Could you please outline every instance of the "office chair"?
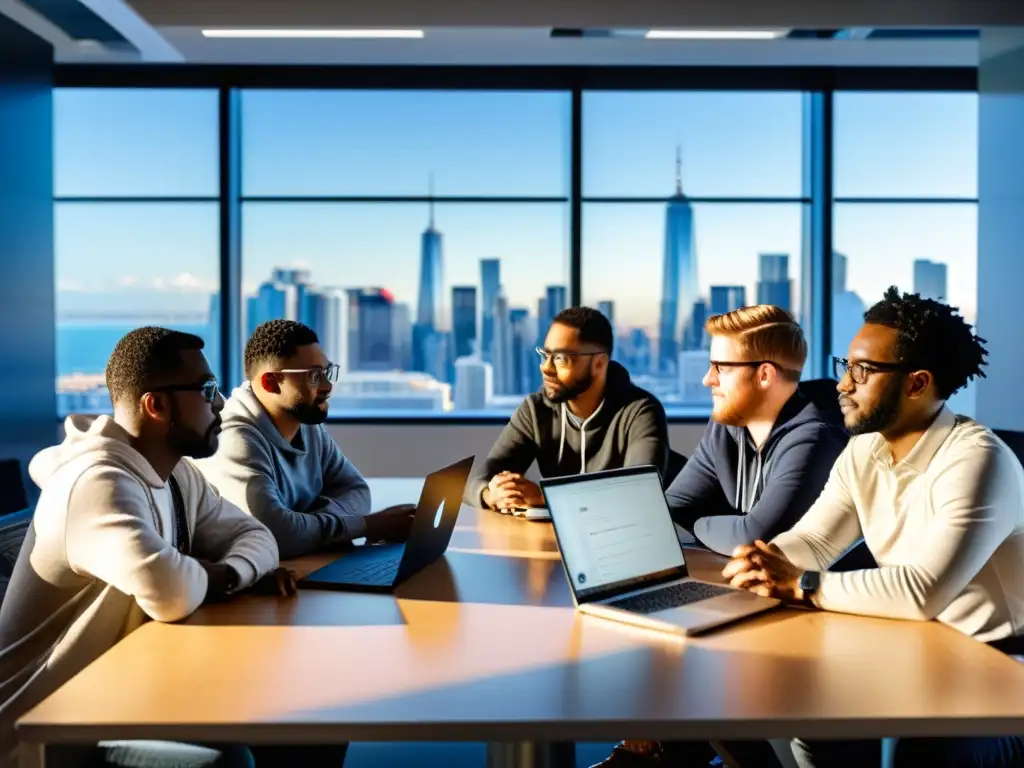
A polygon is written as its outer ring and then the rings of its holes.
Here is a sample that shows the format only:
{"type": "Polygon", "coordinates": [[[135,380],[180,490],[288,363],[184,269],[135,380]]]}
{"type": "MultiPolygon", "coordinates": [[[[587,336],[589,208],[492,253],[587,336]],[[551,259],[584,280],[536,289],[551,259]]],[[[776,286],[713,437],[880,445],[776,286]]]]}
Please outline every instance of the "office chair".
{"type": "Polygon", "coordinates": [[[1007,444],[1021,463],[1024,464],[1024,432],[1013,430],[1008,430],[994,429],[994,434],[1007,444]]]}
{"type": "Polygon", "coordinates": [[[31,517],[19,461],[15,459],[0,460],[0,604],[2,604],[4,594],[30,523],[31,517]]]}
{"type": "Polygon", "coordinates": [[[687,462],[687,457],[671,449],[670,448],[667,469],[663,482],[664,488],[668,488],[681,471],[687,462]]]}

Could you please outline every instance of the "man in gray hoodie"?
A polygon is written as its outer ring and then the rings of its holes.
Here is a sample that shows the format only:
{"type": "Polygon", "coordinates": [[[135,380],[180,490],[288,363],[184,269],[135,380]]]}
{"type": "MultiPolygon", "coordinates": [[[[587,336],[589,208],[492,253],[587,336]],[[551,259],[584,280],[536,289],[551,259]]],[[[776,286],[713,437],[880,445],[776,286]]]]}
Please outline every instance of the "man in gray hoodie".
{"type": "MultiPolygon", "coordinates": [[[[115,416],[67,418],[63,444],[40,452],[29,465],[30,474],[42,492],[0,611],[0,766],[10,765],[16,745],[14,722],[146,620],[173,622],[186,618],[202,604],[218,600],[258,583],[271,591],[294,594],[294,577],[278,568],[278,548],[268,529],[217,494],[187,457],[206,457],[216,450],[223,402],[197,336],[147,326],[128,333],[116,346],[107,366],[106,378],[115,416]]],[[[186,749],[183,756],[172,744],[142,746],[128,742],[84,749],[91,764],[134,766],[225,765],[226,755],[215,750],[186,749]]]]}
{"type": "Polygon", "coordinates": [[[544,499],[539,487],[523,476],[535,460],[542,476],[547,477],[650,464],[656,466],[664,477],[667,469],[669,450],[666,414],[656,397],[633,384],[626,369],[610,359],[613,348],[612,324],[599,311],[584,306],[564,310],[553,319],[542,348],[537,349],[544,384],[540,392],[529,395],[516,411],[486,459],[482,474],[467,486],[468,503],[503,511],[518,507],[544,506],[544,499]]]}
{"type": "Polygon", "coordinates": [[[337,380],[339,367],[327,359],[312,328],[291,320],[272,320],[258,326],[245,346],[244,362],[247,381],[233,392],[225,407],[223,431],[216,456],[197,464],[210,482],[228,499],[264,523],[276,537],[282,559],[298,557],[364,537],[372,541],[403,541],[407,537],[415,505],[401,505],[371,514],[370,488],[358,470],[344,455],[324,427],[333,382],[337,380]]]}

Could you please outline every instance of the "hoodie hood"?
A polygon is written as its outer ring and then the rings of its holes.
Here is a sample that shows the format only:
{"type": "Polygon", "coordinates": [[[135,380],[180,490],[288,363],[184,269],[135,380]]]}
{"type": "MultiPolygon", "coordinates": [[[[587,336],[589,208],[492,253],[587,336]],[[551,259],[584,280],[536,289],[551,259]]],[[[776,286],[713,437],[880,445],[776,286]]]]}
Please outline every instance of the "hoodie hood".
{"type": "Polygon", "coordinates": [[[301,448],[286,441],[253,391],[249,382],[245,382],[233,390],[222,412],[222,427],[224,431],[237,426],[255,426],[263,436],[277,449],[285,453],[297,456],[305,454],[309,443],[305,433],[310,427],[303,425],[300,429],[303,439],[301,448]]]}
{"type": "Polygon", "coordinates": [[[61,444],[44,450],[35,455],[29,463],[29,475],[40,489],[44,489],[49,480],[63,467],[86,456],[92,457],[88,463],[108,463],[128,469],[153,488],[164,487],[164,482],[157,474],[148,460],[132,447],[128,433],[109,416],[71,415],[64,421],[65,439],[61,444]]]}

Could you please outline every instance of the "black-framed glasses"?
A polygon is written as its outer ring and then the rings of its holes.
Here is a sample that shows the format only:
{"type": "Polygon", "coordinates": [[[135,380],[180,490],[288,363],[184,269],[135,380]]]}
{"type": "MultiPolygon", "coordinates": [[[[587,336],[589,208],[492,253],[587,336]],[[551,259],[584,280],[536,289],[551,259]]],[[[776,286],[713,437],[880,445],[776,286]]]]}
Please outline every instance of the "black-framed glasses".
{"type": "Polygon", "coordinates": [[[340,365],[331,363],[324,367],[315,366],[309,368],[295,369],[282,369],[276,373],[301,374],[306,374],[309,385],[315,387],[319,386],[322,379],[332,383],[337,382],[340,374],[340,365]]]}
{"type": "Polygon", "coordinates": [[[756,368],[762,365],[770,365],[782,372],[792,375],[799,376],[800,372],[789,369],[772,360],[736,361],[725,361],[711,360],[709,364],[710,370],[714,372],[716,376],[721,376],[722,369],[737,368],[756,368]]]}
{"type": "Polygon", "coordinates": [[[903,363],[869,361],[869,360],[851,362],[848,358],[833,357],[833,367],[836,378],[842,380],[848,373],[855,384],[865,384],[870,376],[877,373],[909,372],[912,368],[903,363]]]}
{"type": "Polygon", "coordinates": [[[210,379],[204,382],[196,384],[184,384],[168,385],[152,389],[151,392],[168,392],[191,391],[200,392],[202,397],[206,402],[211,404],[215,402],[220,391],[218,382],[214,379],[210,379]]]}
{"type": "Polygon", "coordinates": [[[555,351],[550,351],[538,346],[535,350],[541,360],[542,365],[547,363],[549,359],[553,362],[556,368],[565,369],[571,368],[575,358],[580,357],[585,357],[606,354],[602,351],[586,352],[574,352],[557,350],[555,351]]]}

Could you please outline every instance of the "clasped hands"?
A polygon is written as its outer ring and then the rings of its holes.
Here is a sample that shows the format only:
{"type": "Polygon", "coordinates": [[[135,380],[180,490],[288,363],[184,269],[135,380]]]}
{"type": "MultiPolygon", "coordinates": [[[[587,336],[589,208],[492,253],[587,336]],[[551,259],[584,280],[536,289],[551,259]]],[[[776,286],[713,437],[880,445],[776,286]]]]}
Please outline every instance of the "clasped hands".
{"type": "Polygon", "coordinates": [[[542,507],[546,503],[543,494],[539,486],[518,473],[504,471],[497,474],[491,479],[488,485],[488,494],[489,498],[485,499],[490,507],[498,510],[505,511],[517,508],[542,507]]]}
{"type": "Polygon", "coordinates": [[[800,583],[804,570],[791,563],[777,546],[758,540],[752,545],[738,547],[733,551],[732,556],[722,573],[732,587],[746,590],[761,596],[775,598],[789,602],[803,603],[806,597],[800,587],[800,583]]]}

